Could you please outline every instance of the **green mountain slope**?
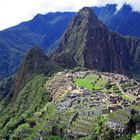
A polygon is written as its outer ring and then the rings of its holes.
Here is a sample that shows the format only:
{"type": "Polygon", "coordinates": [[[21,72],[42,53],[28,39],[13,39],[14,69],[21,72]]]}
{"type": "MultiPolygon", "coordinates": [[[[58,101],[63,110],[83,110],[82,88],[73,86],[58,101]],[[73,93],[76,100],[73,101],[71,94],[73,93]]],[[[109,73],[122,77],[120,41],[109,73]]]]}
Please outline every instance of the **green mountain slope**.
{"type": "Polygon", "coordinates": [[[14,85],[15,79],[15,77],[10,77],[6,79],[1,81],[0,84],[0,101],[4,98],[9,96],[11,92],[14,85]]]}
{"type": "Polygon", "coordinates": [[[14,81],[10,78],[5,81],[2,81],[0,85],[1,89],[0,89],[2,97],[2,99],[0,103],[0,139],[4,138],[9,139],[9,135],[11,138],[11,136],[20,124],[26,123],[26,119],[31,117],[33,113],[44,107],[47,102],[50,101],[51,97],[49,93],[45,89],[45,84],[48,79],[47,77],[49,77],[56,72],[61,70],[61,68],[52,62],[51,61],[45,54],[41,49],[36,47],[36,48],[31,49],[31,50],[27,55],[23,61],[14,81]]]}
{"type": "Polygon", "coordinates": [[[21,90],[14,103],[9,102],[9,103],[5,109],[4,107],[0,114],[0,139],[5,138],[9,139],[9,135],[10,135],[16,130],[19,125],[24,123],[26,122],[26,118],[30,118],[34,112],[38,111],[40,109],[45,106],[45,105],[50,99],[50,94],[45,91],[45,89],[44,85],[47,80],[47,78],[42,75],[39,75],[34,78],[34,79],[27,83],[25,87],[21,90]]]}
{"type": "Polygon", "coordinates": [[[58,67],[60,66],[58,66],[47,57],[41,48],[37,47],[32,49],[31,49],[23,61],[19,70],[16,77],[15,84],[13,91],[14,94],[18,93],[26,84],[28,81],[32,79],[35,75],[42,74],[47,75],[51,75],[62,68],[58,67]]]}
{"type": "Polygon", "coordinates": [[[96,139],[107,140],[105,139],[112,140],[117,140],[121,138],[125,140],[125,139],[133,137],[139,130],[139,114],[140,108],[136,102],[131,107],[132,100],[136,101],[137,95],[133,94],[129,91],[130,89],[136,92],[135,88],[139,89],[139,84],[134,80],[130,79],[126,76],[108,73],[103,73],[95,71],[69,71],[67,72],[63,71],[59,72],[48,78],[41,75],[36,76],[33,80],[29,81],[26,85],[20,92],[17,97],[13,105],[13,102],[9,103],[7,107],[3,109],[0,115],[0,128],[1,126],[0,133],[1,138],[5,138],[13,140],[19,139],[20,140],[29,140],[38,139],[42,138],[43,140],[50,139],[63,139],[70,140],[68,139],[79,140],[83,139],[92,140],[96,139]],[[79,80],[79,79],[87,82],[81,85],[75,81],[79,80]],[[90,84],[94,87],[92,89],[87,86],[88,81],[90,84]],[[131,97],[128,99],[126,99],[124,95],[131,97]],[[115,80],[116,76],[119,78],[115,80]],[[132,124],[135,127],[131,127],[132,124]]]}

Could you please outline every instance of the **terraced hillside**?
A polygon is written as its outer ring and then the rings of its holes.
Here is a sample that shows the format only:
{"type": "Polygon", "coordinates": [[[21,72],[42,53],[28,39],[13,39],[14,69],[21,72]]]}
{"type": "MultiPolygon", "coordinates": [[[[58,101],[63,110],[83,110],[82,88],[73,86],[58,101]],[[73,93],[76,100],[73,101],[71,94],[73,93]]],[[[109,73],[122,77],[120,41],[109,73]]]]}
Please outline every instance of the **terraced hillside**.
{"type": "Polygon", "coordinates": [[[139,104],[139,100],[140,84],[136,81],[125,76],[119,74],[107,73],[102,73],[94,71],[81,71],[79,72],[60,72],[55,75],[54,76],[46,85],[47,89],[49,90],[52,95],[54,100],[57,101],[62,100],[62,99],[66,101],[67,95],[69,99],[68,95],[72,96],[73,95],[77,97],[78,96],[85,96],[85,94],[88,94],[94,98],[99,96],[102,100],[102,102],[106,102],[107,99],[108,101],[109,106],[111,103],[115,105],[129,106],[131,104],[139,104]]]}
{"type": "MultiPolygon", "coordinates": [[[[86,137],[87,140],[89,135],[91,136],[95,127],[97,127],[97,122],[103,121],[106,126],[110,128],[114,131],[118,131],[119,133],[123,135],[123,133],[126,129],[126,125],[129,121],[131,114],[131,109],[132,104],[135,106],[140,105],[139,99],[140,95],[139,94],[139,90],[140,86],[138,82],[127,77],[122,75],[110,73],[102,73],[95,71],[84,71],[74,72],[65,70],[67,71],[57,73],[57,74],[52,77],[46,85],[47,90],[52,94],[53,100],[56,105],[56,110],[61,114],[59,119],[58,119],[56,124],[54,124],[54,128],[64,129],[66,134],[65,137],[67,140],[70,136],[74,139],[78,139],[80,137],[86,137]]],[[[136,109],[139,110],[139,108],[136,109]]]]}
{"type": "Polygon", "coordinates": [[[103,73],[95,71],[74,71],[64,70],[64,71],[56,73],[47,80],[45,86],[46,92],[49,93],[52,99],[50,102],[46,102],[46,105],[41,109],[31,115],[30,118],[25,118],[26,121],[19,125],[18,127],[11,136],[11,140],[20,139],[30,140],[34,139],[36,140],[43,139],[41,140],[51,139],[49,140],[55,139],[78,140],[84,139],[89,140],[93,139],[110,140],[116,140],[120,138],[126,139],[126,137],[135,138],[135,134],[140,134],[140,115],[140,102],[139,98],[140,98],[139,90],[140,86],[138,82],[127,77],[122,75],[110,73],[103,73]],[[135,127],[129,127],[133,125],[135,127]]]}

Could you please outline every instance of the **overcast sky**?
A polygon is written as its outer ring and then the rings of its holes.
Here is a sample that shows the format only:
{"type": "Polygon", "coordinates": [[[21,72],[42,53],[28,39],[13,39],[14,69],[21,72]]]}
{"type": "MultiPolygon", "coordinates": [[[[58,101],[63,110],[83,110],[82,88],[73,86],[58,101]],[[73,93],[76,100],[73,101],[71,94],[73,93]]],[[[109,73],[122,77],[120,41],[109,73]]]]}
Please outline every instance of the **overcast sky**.
{"type": "Polygon", "coordinates": [[[32,19],[35,15],[39,13],[44,14],[48,12],[63,11],[76,11],[85,6],[102,6],[108,3],[115,3],[119,5],[120,8],[124,3],[126,3],[131,4],[134,10],[136,11],[140,11],[140,0],[0,0],[0,30],[10,27],[19,23],[23,21],[26,21],[32,19]]]}

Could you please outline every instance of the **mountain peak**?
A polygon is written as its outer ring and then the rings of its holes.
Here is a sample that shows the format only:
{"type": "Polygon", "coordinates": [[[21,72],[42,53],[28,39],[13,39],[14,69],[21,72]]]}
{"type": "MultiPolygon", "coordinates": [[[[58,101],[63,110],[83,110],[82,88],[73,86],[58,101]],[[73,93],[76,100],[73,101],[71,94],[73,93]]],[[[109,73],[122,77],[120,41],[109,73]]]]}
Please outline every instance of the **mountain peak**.
{"type": "Polygon", "coordinates": [[[55,71],[59,70],[59,67],[52,62],[51,61],[48,57],[49,56],[46,56],[42,49],[38,47],[34,47],[36,48],[32,48],[27,55],[23,61],[18,72],[16,77],[15,84],[13,92],[15,94],[19,93],[19,92],[24,86],[27,82],[35,76],[41,74],[46,75],[50,74],[50,75],[54,73],[55,71]]]}
{"type": "MultiPolygon", "coordinates": [[[[28,60],[31,61],[36,61],[34,60],[40,61],[40,59],[49,60],[48,59],[48,58],[40,47],[35,47],[31,49],[25,59],[26,59],[27,62],[28,60]]],[[[42,61],[43,61],[44,60],[42,60],[42,61]]],[[[38,62],[38,64],[39,64],[39,63],[38,62]]]]}
{"type": "Polygon", "coordinates": [[[124,4],[121,9],[122,10],[126,10],[124,11],[128,10],[126,11],[132,11],[132,9],[131,5],[125,4],[124,4]]]}
{"type": "Polygon", "coordinates": [[[80,13],[89,14],[93,13],[92,9],[89,7],[84,7],[80,9],[79,12],[80,13]]]}
{"type": "Polygon", "coordinates": [[[119,11],[119,13],[120,13],[127,16],[131,11],[132,13],[132,7],[130,5],[126,4],[125,3],[119,11]]]}
{"type": "Polygon", "coordinates": [[[84,18],[85,19],[89,19],[87,20],[93,21],[93,19],[96,21],[98,21],[98,19],[94,12],[93,11],[90,7],[82,7],[84,8],[80,9],[76,17],[77,18],[78,17],[82,19],[84,18]]]}
{"type": "Polygon", "coordinates": [[[112,72],[123,73],[127,73],[127,70],[129,70],[131,65],[132,65],[132,61],[130,57],[129,51],[127,46],[131,46],[131,44],[128,44],[127,40],[121,36],[108,30],[108,28],[101,22],[90,8],[86,7],[83,7],[74,18],[70,25],[69,26],[62,39],[57,50],[54,54],[52,58],[55,62],[59,63],[62,67],[67,67],[71,68],[79,66],[84,67],[91,69],[96,69],[102,71],[112,72]]]}

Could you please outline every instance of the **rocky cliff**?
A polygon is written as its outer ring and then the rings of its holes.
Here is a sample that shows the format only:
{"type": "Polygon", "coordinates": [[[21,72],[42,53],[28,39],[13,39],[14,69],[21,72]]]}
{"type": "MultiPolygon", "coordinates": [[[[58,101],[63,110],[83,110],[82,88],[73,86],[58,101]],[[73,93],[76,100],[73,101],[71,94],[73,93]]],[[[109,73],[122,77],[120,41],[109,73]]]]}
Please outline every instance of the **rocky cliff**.
{"type": "MultiPolygon", "coordinates": [[[[86,7],[83,7],[73,19],[71,23],[68,28],[64,34],[62,39],[59,45],[59,47],[53,55],[52,58],[55,62],[59,63],[61,66],[66,67],[72,68],[76,66],[80,66],[85,67],[91,69],[95,69],[103,71],[122,73],[126,73],[131,70],[135,62],[134,56],[135,57],[136,56],[135,51],[139,48],[140,42],[140,41],[132,38],[127,38],[120,35],[116,33],[112,32],[100,21],[98,19],[94,13],[90,8],[86,7]]],[[[138,56],[136,59],[138,60],[138,56]]]]}

